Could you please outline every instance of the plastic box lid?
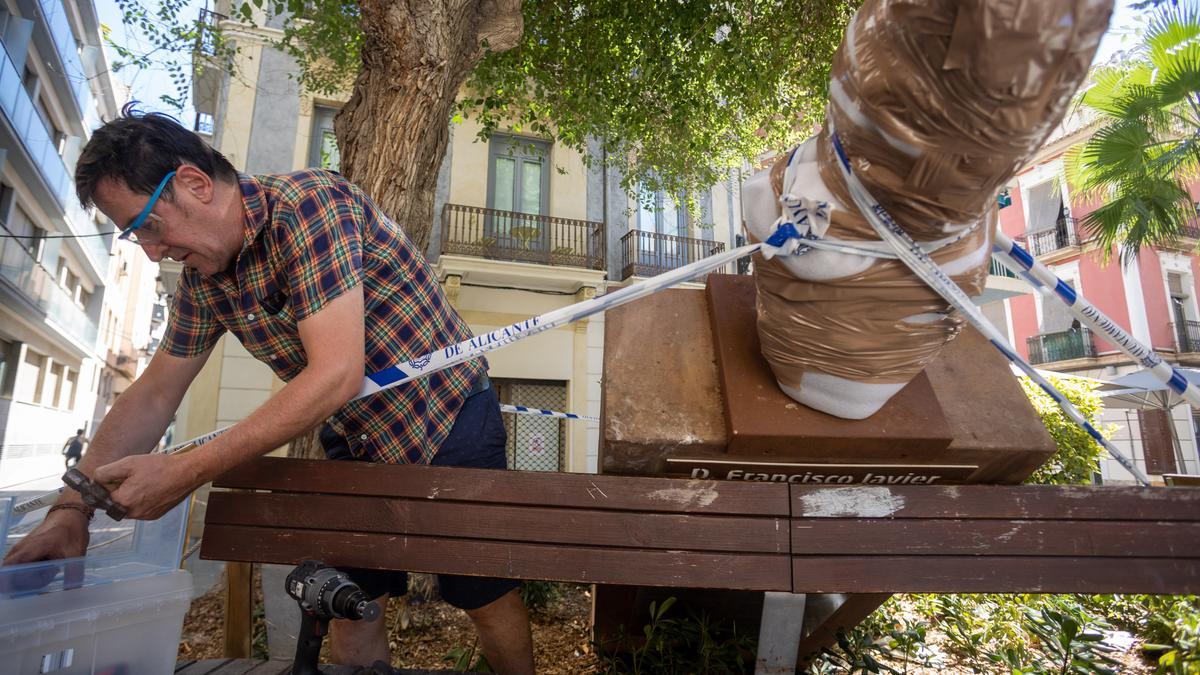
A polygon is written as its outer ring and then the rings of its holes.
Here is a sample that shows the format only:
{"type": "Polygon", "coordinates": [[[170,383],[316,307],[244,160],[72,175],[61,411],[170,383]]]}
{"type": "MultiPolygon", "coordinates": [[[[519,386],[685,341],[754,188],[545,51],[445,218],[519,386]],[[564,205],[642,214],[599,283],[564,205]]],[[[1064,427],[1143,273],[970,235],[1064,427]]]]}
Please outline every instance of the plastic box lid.
{"type": "MultiPolygon", "coordinates": [[[[154,521],[125,520],[115,521],[99,511],[90,526],[90,541],[85,557],[0,567],[0,598],[9,598],[104,584],[151,575],[171,573],[180,566],[188,515],[189,500],[185,499],[165,515],[154,521]]],[[[0,559],[14,545],[26,536],[44,517],[48,509],[44,508],[24,514],[13,514],[14,506],[33,495],[0,493],[0,559]]]]}

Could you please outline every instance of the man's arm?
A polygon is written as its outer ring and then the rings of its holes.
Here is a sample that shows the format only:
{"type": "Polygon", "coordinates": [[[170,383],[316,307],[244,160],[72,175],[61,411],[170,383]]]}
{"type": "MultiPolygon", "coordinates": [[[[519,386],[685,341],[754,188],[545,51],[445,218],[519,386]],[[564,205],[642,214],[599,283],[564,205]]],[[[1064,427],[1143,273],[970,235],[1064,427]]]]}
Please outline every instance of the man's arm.
{"type": "Polygon", "coordinates": [[[194,451],[178,456],[157,455],[125,458],[98,468],[94,477],[105,484],[119,486],[113,493],[114,500],[126,507],[133,518],[150,519],[159,517],[193,490],[246,460],[260,456],[284,444],[320,423],[359,392],[364,374],[364,305],[362,285],[358,284],[329,302],[316,313],[299,322],[298,329],[308,362],[304,370],[273,397],[228,431],[194,451]]]}
{"type": "MultiPolygon", "coordinates": [[[[210,351],[194,358],[179,358],[159,350],[145,371],[117,400],[102,422],[86,454],[76,467],[93,478],[98,467],[130,454],[145,453],[154,447],[178,406],[188,386],[206,362],[210,351]]],[[[80,556],[85,552],[87,544],[87,521],[78,510],[61,509],[47,515],[41,524],[6,555],[4,565],[80,556]]],[[[67,488],[55,503],[82,505],[81,495],[67,488]]]]}

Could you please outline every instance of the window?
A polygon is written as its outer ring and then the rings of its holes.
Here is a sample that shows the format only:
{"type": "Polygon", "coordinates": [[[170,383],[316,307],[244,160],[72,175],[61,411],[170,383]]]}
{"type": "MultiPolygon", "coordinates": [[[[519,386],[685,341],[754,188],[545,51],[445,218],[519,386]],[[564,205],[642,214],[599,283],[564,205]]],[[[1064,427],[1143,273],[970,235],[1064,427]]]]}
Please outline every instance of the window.
{"type": "Polygon", "coordinates": [[[53,407],[59,408],[63,407],[63,399],[65,372],[65,364],[54,362],[49,369],[48,388],[50,395],[49,405],[53,407]]]}
{"type": "Polygon", "coordinates": [[[637,228],[642,231],[684,237],[688,236],[688,223],[686,210],[682,208],[680,201],[673,196],[661,191],[656,192],[651,195],[648,191],[642,191],[639,203],[637,228]]]}
{"type": "Polygon", "coordinates": [[[36,225],[20,205],[16,205],[12,210],[6,226],[9,231],[18,238],[14,239],[36,260],[40,262],[44,250],[46,231],[36,225]]]}
{"type": "MultiPolygon", "coordinates": [[[[536,215],[548,214],[549,178],[548,162],[550,147],[548,143],[505,135],[495,135],[489,142],[488,187],[487,208],[500,211],[536,215]]],[[[517,217],[505,214],[490,214],[486,220],[487,236],[494,239],[505,248],[545,250],[549,245],[549,229],[541,219],[517,217]]]]}
{"type": "Polygon", "coordinates": [[[38,94],[40,90],[40,86],[39,79],[35,71],[26,65],[23,72],[22,83],[25,90],[29,97],[35,101],[38,101],[38,94]]]}
{"type": "Polygon", "coordinates": [[[1028,189],[1026,197],[1028,201],[1028,225],[1027,230],[1031,232],[1053,229],[1060,218],[1064,217],[1064,207],[1060,191],[1054,181],[1046,181],[1028,189]]]}
{"type": "Polygon", "coordinates": [[[66,373],[64,390],[65,396],[63,407],[73,410],[75,409],[78,386],[78,373],[74,370],[68,369],[66,373]]]}
{"type": "Polygon", "coordinates": [[[18,375],[14,397],[19,400],[31,403],[40,404],[42,398],[45,374],[46,357],[31,350],[27,349],[22,366],[21,371],[18,375]]]}
{"type": "Polygon", "coordinates": [[[309,166],[337,171],[340,165],[340,154],[333,125],[338,109],[330,107],[315,105],[313,113],[313,127],[310,142],[309,166]]]}
{"type": "Polygon", "coordinates": [[[639,191],[639,199],[636,223],[636,229],[646,234],[640,235],[638,248],[643,258],[650,257],[656,260],[642,260],[643,264],[651,264],[661,266],[664,270],[684,265],[685,250],[681,242],[673,237],[687,237],[688,233],[687,213],[675,197],[662,191],[652,193],[642,187],[639,191]]]}
{"type": "MultiPolygon", "coordinates": [[[[513,470],[536,471],[563,471],[566,466],[566,432],[565,421],[557,418],[520,414],[503,414],[508,439],[506,447],[508,467],[513,470]]],[[[559,381],[511,380],[497,378],[492,380],[501,403],[561,411],[566,407],[566,383],[559,381]]]]}
{"type": "MultiPolygon", "coordinates": [[[[1042,334],[1065,332],[1078,326],[1078,322],[1068,307],[1063,302],[1044,300],[1042,304],[1042,334]]],[[[1063,280],[1066,285],[1073,289],[1077,289],[1078,285],[1075,280],[1064,276],[1063,280]]]]}
{"type": "Polygon", "coordinates": [[[0,397],[12,398],[18,368],[21,343],[8,340],[0,339],[0,397]]]}

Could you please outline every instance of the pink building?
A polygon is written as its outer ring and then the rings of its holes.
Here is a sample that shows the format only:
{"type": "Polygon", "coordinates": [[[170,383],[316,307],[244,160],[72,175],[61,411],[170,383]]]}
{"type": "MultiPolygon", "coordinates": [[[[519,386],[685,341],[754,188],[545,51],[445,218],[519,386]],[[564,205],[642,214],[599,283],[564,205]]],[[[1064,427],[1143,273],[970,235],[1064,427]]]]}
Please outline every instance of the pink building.
{"type": "MultiPolygon", "coordinates": [[[[1192,228],[1176,247],[1143,248],[1131,265],[1123,266],[1115,249],[1106,262],[1101,249],[1077,223],[1098,206],[1077,197],[1063,175],[1063,152],[1085,139],[1090,128],[1061,134],[1008,186],[1011,203],[999,212],[1002,232],[1021,241],[1032,254],[1140,341],[1153,347],[1167,362],[1184,367],[1200,367],[1200,313],[1197,302],[1200,278],[1196,254],[1200,229],[1192,228]]],[[[1141,368],[1112,345],[1079,325],[1063,305],[1031,292],[984,305],[986,313],[1022,355],[1039,368],[1110,380],[1141,368]]],[[[1112,439],[1117,447],[1132,455],[1148,474],[1198,473],[1196,420],[1188,405],[1175,408],[1170,425],[1165,411],[1107,410],[1103,422],[1119,426],[1112,439]]],[[[1112,460],[1102,465],[1102,478],[1113,481],[1131,480],[1131,476],[1112,460]]],[[[1200,180],[1191,185],[1192,200],[1200,203],[1200,180]]]]}

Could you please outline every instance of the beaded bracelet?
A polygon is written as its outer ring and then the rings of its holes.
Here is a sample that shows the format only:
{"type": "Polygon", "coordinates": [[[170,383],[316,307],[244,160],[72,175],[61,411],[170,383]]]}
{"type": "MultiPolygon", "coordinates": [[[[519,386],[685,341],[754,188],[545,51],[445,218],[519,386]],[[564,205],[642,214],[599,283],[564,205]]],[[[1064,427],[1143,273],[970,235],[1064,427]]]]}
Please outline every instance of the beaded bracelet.
{"type": "Polygon", "coordinates": [[[95,509],[91,507],[81,504],[67,503],[53,505],[47,512],[47,516],[57,510],[64,509],[75,510],[85,515],[89,523],[93,520],[95,513],[95,509]]]}

